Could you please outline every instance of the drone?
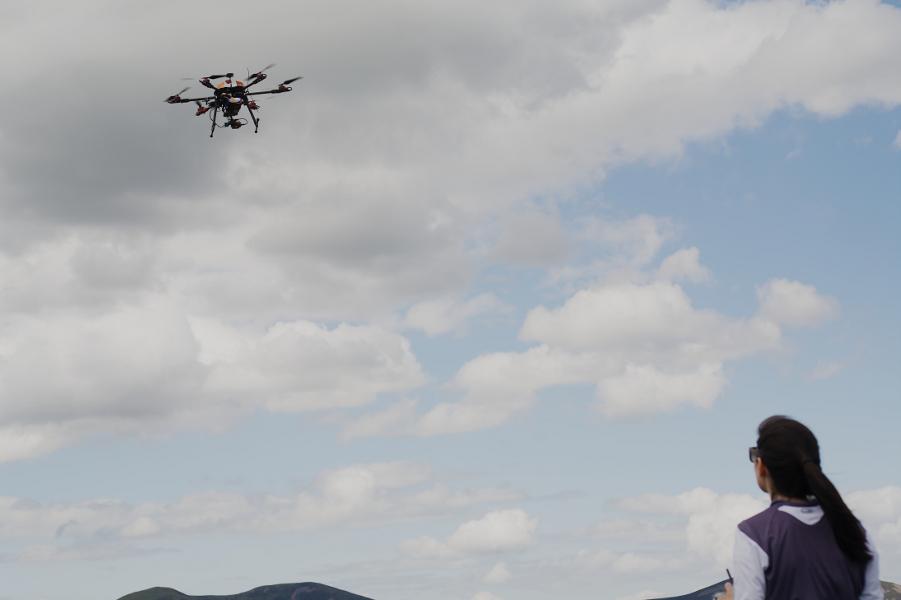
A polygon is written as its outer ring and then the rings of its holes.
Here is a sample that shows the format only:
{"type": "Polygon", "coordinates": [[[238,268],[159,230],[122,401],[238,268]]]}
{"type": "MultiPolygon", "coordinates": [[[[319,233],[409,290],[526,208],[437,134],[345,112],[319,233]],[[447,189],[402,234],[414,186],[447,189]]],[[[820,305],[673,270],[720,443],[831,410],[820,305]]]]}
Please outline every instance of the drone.
{"type": "Polygon", "coordinates": [[[251,87],[261,82],[267,78],[265,71],[276,65],[271,64],[256,72],[248,75],[244,81],[236,79],[234,73],[208,75],[198,80],[202,85],[213,90],[213,95],[199,98],[182,98],[181,94],[191,88],[186,87],[177,93],[166,98],[165,103],[176,104],[193,102],[197,104],[196,116],[207,114],[212,109],[209,117],[211,121],[210,137],[212,138],[217,127],[224,128],[238,129],[247,124],[247,120],[238,116],[242,107],[246,107],[254,126],[254,133],[258,133],[260,120],[254,112],[260,109],[253,96],[268,94],[279,94],[292,91],[290,84],[303,77],[296,77],[285,80],[274,89],[262,91],[249,91],[251,87]],[[220,111],[224,120],[222,124],[217,123],[220,111]],[[214,83],[212,81],[225,78],[221,83],[214,83]]]}

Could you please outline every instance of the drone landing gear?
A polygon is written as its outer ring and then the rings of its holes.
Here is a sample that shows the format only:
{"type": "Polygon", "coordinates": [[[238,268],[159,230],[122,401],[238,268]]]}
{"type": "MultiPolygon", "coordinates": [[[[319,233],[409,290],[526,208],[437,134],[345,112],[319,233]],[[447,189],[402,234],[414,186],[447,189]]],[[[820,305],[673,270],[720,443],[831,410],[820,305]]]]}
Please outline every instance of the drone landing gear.
{"type": "Polygon", "coordinates": [[[254,124],[255,128],[254,133],[258,133],[259,121],[249,103],[246,104],[249,113],[254,124]]]}
{"type": "Polygon", "coordinates": [[[218,105],[214,108],[214,111],[211,120],[212,123],[211,128],[210,138],[213,138],[216,126],[216,120],[219,108],[218,105]]]}

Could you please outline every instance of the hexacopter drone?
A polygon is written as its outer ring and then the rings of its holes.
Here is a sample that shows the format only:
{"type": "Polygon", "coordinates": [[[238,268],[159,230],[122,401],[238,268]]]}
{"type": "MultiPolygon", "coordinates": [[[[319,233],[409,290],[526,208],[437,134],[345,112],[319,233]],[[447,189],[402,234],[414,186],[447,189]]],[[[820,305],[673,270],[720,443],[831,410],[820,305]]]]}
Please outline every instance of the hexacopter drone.
{"type": "Polygon", "coordinates": [[[238,129],[247,124],[247,120],[237,116],[241,109],[246,105],[257,134],[260,120],[254,112],[260,108],[251,96],[267,94],[279,94],[293,90],[289,85],[303,77],[296,77],[286,80],[273,89],[255,92],[248,91],[250,87],[259,83],[268,77],[264,72],[275,65],[270,64],[259,71],[248,75],[246,82],[234,78],[234,73],[229,73],[205,76],[199,80],[201,84],[213,90],[213,95],[200,98],[182,98],[181,94],[188,90],[188,87],[165,99],[165,102],[172,104],[195,102],[198,107],[194,116],[202,115],[213,109],[210,118],[212,123],[210,137],[213,137],[216,127],[227,127],[238,129]],[[225,120],[221,126],[217,120],[220,110],[225,120]],[[225,78],[224,82],[215,84],[210,81],[225,78]]]}

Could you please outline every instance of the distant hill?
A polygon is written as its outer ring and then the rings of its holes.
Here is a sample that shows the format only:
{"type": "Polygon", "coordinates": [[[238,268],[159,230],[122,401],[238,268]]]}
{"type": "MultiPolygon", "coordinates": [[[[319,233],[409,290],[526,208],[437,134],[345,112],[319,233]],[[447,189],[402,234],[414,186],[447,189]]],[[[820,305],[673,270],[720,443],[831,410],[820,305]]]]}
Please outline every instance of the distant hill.
{"type": "MultiPolygon", "coordinates": [[[[320,584],[309,582],[305,583],[281,584],[258,587],[246,592],[232,595],[220,595],[190,596],[170,588],[156,587],[123,596],[117,600],[372,600],[372,599],[320,584]]],[[[712,596],[723,589],[726,580],[689,594],[676,597],[660,598],[655,600],[711,600],[712,596]]],[[[901,585],[883,581],[882,585],[885,592],[885,600],[901,600],[901,585]]]]}
{"type": "MultiPolygon", "coordinates": [[[[714,594],[723,590],[726,580],[708,587],[686,595],[676,597],[655,599],[658,600],[711,600],[714,594]]],[[[885,600],[901,600],[901,585],[883,581],[882,584],[885,594],[885,600]]]]}
{"type": "Polygon", "coordinates": [[[218,595],[190,596],[171,588],[155,587],[123,596],[119,600],[373,600],[368,598],[317,583],[305,582],[307,583],[280,584],[258,587],[246,592],[232,595],[218,595]]]}

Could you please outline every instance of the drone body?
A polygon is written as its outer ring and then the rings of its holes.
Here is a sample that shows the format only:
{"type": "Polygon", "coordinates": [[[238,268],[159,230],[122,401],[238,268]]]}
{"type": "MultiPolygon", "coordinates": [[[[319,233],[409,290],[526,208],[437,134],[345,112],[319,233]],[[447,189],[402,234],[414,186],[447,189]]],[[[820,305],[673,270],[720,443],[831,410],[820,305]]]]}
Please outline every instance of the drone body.
{"type": "Polygon", "coordinates": [[[237,130],[248,122],[238,116],[242,108],[246,107],[257,133],[260,121],[255,112],[260,109],[253,96],[268,94],[280,94],[293,90],[288,85],[302,78],[296,77],[286,80],[271,90],[259,91],[249,91],[250,88],[267,78],[265,71],[275,65],[269,65],[255,73],[248,75],[246,82],[234,78],[234,73],[211,75],[200,78],[200,83],[213,91],[211,96],[196,98],[182,98],[181,95],[188,87],[167,98],[165,102],[172,104],[195,102],[198,106],[194,116],[206,114],[212,109],[210,116],[211,124],[210,138],[213,137],[216,127],[227,127],[237,130]],[[217,124],[220,111],[224,119],[223,125],[217,124]],[[223,82],[214,85],[211,81],[225,78],[223,82]]]}

